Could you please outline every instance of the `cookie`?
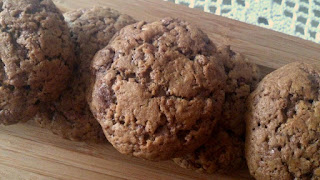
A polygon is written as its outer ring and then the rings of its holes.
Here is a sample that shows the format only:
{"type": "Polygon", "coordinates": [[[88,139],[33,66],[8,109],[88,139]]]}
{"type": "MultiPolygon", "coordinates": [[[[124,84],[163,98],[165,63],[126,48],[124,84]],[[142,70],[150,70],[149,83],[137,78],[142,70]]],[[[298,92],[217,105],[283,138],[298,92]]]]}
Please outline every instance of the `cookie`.
{"type": "Polygon", "coordinates": [[[256,90],[250,96],[248,100],[248,113],[246,119],[247,126],[246,143],[246,157],[250,173],[257,179],[320,179],[320,173],[320,100],[319,92],[320,80],[320,68],[316,66],[297,62],[285,66],[267,75],[259,84],[256,90]]]}
{"type": "Polygon", "coordinates": [[[71,140],[82,141],[94,141],[98,142],[106,140],[100,125],[93,116],[86,101],[86,92],[88,84],[90,81],[90,67],[91,61],[96,52],[106,46],[115,33],[125,26],[136,22],[130,16],[124,15],[112,9],[103,7],[94,7],[96,8],[85,9],[81,9],[65,13],[64,16],[70,28],[72,39],[75,45],[76,59],[76,67],[73,72],[72,82],[57,101],[56,101],[41,113],[38,114],[36,120],[41,126],[51,129],[54,133],[71,140]]]}
{"type": "Polygon", "coordinates": [[[0,35],[0,124],[4,124],[8,125],[23,121],[27,121],[35,115],[39,108],[40,104],[50,102],[58,98],[60,94],[65,88],[71,74],[74,55],[73,49],[68,28],[61,13],[55,6],[51,0],[26,0],[22,1],[14,0],[0,0],[0,16],[1,20],[0,25],[1,30],[0,35]]]}
{"type": "Polygon", "coordinates": [[[198,148],[192,153],[187,154],[182,157],[178,158],[174,158],[173,161],[181,167],[194,170],[198,172],[211,173],[225,173],[228,171],[238,169],[245,164],[244,155],[244,145],[243,140],[236,136],[232,135],[224,129],[220,127],[211,135],[211,138],[203,145],[198,148]]]}
{"type": "Polygon", "coordinates": [[[120,32],[107,47],[97,53],[94,59],[92,68],[96,74],[96,80],[93,87],[92,95],[89,99],[92,112],[100,123],[109,142],[121,153],[152,160],[165,160],[191,152],[206,141],[215,126],[222,108],[226,76],[224,72],[223,64],[216,59],[216,47],[202,31],[186,22],[176,19],[166,18],[152,23],[141,22],[125,27],[120,32]]]}
{"type": "Polygon", "coordinates": [[[236,136],[244,138],[245,130],[244,114],[245,114],[247,109],[246,105],[246,101],[251,92],[255,89],[257,85],[260,80],[260,73],[258,68],[256,65],[249,62],[240,54],[235,52],[230,49],[230,46],[219,48],[219,55],[224,64],[225,69],[227,76],[227,81],[225,91],[225,101],[223,106],[222,117],[220,122],[220,126],[224,129],[231,132],[236,136]]]}
{"type": "Polygon", "coordinates": [[[219,48],[218,54],[221,61],[223,61],[227,77],[227,84],[225,90],[225,101],[223,106],[222,115],[219,121],[218,130],[213,132],[210,139],[192,153],[173,159],[175,163],[181,166],[181,167],[195,170],[199,172],[212,173],[218,172],[219,173],[224,173],[241,168],[245,165],[244,150],[244,136],[245,128],[244,115],[246,111],[246,101],[249,95],[254,89],[259,80],[259,71],[257,66],[246,61],[243,56],[232,51],[228,45],[228,47],[219,48]]]}

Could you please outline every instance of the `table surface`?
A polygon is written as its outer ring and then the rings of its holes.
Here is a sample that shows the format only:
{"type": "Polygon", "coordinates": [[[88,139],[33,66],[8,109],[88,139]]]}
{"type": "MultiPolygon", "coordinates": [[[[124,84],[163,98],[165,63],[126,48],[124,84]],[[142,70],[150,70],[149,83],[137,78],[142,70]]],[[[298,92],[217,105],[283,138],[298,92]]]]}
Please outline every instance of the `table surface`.
{"type": "MultiPolygon", "coordinates": [[[[241,170],[225,175],[215,174],[211,175],[201,174],[181,168],[170,161],[158,162],[152,162],[126,156],[120,154],[109,144],[93,144],[81,142],[74,142],[62,139],[48,131],[35,126],[31,121],[29,123],[10,126],[0,126],[0,179],[87,179],[216,179],[250,179],[247,170],[241,170]]],[[[259,65],[265,74],[288,63],[296,61],[301,61],[319,64],[320,50],[319,45],[311,42],[262,28],[211,14],[206,13],[200,10],[189,8],[171,3],[158,0],[79,0],[75,4],[73,0],[55,0],[55,2],[60,9],[65,12],[77,8],[97,6],[107,6],[128,14],[139,20],[153,21],[167,16],[178,17],[186,20],[196,25],[209,35],[212,40],[219,45],[226,44],[230,44],[232,49],[242,53],[251,61],[259,65]]]]}

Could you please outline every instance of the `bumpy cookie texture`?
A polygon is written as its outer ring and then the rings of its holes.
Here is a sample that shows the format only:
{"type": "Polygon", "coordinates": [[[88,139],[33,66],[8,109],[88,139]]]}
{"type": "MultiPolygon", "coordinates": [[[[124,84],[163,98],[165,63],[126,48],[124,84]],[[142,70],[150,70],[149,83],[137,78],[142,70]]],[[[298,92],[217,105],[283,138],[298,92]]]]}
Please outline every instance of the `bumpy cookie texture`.
{"type": "Polygon", "coordinates": [[[320,100],[319,92],[320,88],[320,71],[319,67],[302,63],[292,63],[281,68],[267,75],[259,84],[256,90],[250,96],[248,100],[248,112],[246,120],[247,125],[246,146],[246,157],[250,173],[257,179],[320,179],[320,173],[320,100]]]}
{"type": "Polygon", "coordinates": [[[125,27],[110,43],[106,48],[98,52],[93,61],[93,68],[96,73],[96,78],[91,99],[91,109],[103,128],[106,136],[116,149],[123,153],[147,159],[158,160],[169,159],[192,151],[206,141],[213,129],[219,116],[224,98],[224,93],[223,89],[226,79],[223,66],[213,55],[216,51],[216,47],[203,32],[186,22],[170,18],[151,23],[141,22],[125,27]]]}
{"type": "Polygon", "coordinates": [[[55,133],[67,139],[85,141],[94,141],[98,142],[106,140],[100,125],[93,116],[86,101],[86,92],[89,80],[90,80],[90,67],[91,61],[95,53],[106,46],[115,33],[125,26],[136,22],[129,16],[123,15],[116,11],[108,8],[100,7],[95,7],[95,8],[75,10],[64,14],[64,16],[70,28],[72,39],[75,45],[76,59],[77,57],[76,68],[73,73],[73,77],[72,81],[65,92],[61,96],[58,100],[36,118],[36,121],[42,125],[51,129],[55,133]]]}
{"type": "Polygon", "coordinates": [[[233,52],[230,48],[230,46],[220,48],[218,52],[220,58],[223,62],[227,76],[227,81],[225,91],[225,101],[223,107],[222,117],[220,122],[220,126],[224,129],[229,131],[236,136],[244,138],[245,130],[244,114],[246,113],[247,109],[246,105],[246,101],[251,92],[255,89],[260,79],[260,75],[258,67],[254,64],[247,61],[241,54],[233,52]]]}
{"type": "Polygon", "coordinates": [[[195,170],[199,172],[212,173],[225,173],[231,170],[238,169],[244,165],[244,144],[242,140],[238,137],[231,135],[223,129],[219,127],[212,135],[210,139],[203,145],[198,148],[192,153],[186,155],[181,158],[175,158],[173,159],[175,163],[184,168],[195,170]]]}
{"type": "Polygon", "coordinates": [[[210,139],[192,153],[173,159],[175,163],[176,163],[182,167],[195,170],[199,172],[212,173],[218,172],[219,173],[224,173],[241,168],[245,165],[244,150],[244,136],[245,128],[244,115],[246,111],[246,101],[249,95],[254,89],[259,80],[259,71],[257,66],[246,61],[243,56],[232,51],[229,46],[227,47],[223,47],[218,50],[218,54],[219,60],[223,61],[227,77],[227,84],[225,88],[225,101],[223,106],[222,115],[219,121],[218,130],[213,132],[210,139]]]}
{"type": "Polygon", "coordinates": [[[55,100],[65,88],[72,70],[72,65],[74,56],[68,28],[61,13],[55,6],[51,0],[0,0],[0,16],[1,20],[0,25],[1,30],[0,35],[0,124],[11,124],[28,120],[34,116],[38,109],[40,104],[55,100]]]}

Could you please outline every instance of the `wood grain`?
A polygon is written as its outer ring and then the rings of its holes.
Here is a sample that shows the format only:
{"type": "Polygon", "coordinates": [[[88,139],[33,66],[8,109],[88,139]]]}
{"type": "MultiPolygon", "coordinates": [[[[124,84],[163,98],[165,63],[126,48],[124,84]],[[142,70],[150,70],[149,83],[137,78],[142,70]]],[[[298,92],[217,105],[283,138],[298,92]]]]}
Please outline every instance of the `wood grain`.
{"type": "MultiPolygon", "coordinates": [[[[5,127],[0,125],[0,179],[75,179],[79,180],[84,179],[250,179],[247,170],[243,170],[226,175],[221,175],[217,174],[211,175],[200,174],[180,168],[170,161],[162,162],[151,162],[121,155],[108,144],[90,144],[79,142],[73,142],[62,139],[43,129],[37,127],[31,123],[5,127]]],[[[301,61],[320,64],[319,60],[320,54],[320,46],[314,43],[276,32],[203,12],[199,10],[189,8],[160,0],[55,0],[56,5],[64,12],[78,8],[97,6],[107,6],[119,10],[120,12],[128,14],[139,20],[152,21],[168,16],[182,18],[200,27],[216,43],[220,45],[229,43],[234,50],[242,53],[251,61],[262,67],[262,72],[265,74],[288,63],[296,61],[301,61]]]]}
{"type": "Polygon", "coordinates": [[[109,144],[90,144],[78,142],[73,142],[59,138],[48,131],[37,127],[30,123],[4,127],[0,127],[0,179],[25,179],[45,179],[49,178],[58,179],[75,179],[79,180],[98,179],[139,179],[143,178],[150,179],[207,179],[211,178],[228,179],[249,179],[248,173],[244,170],[227,175],[208,175],[200,174],[180,168],[170,161],[160,162],[152,162],[126,156],[120,154],[109,144]]]}

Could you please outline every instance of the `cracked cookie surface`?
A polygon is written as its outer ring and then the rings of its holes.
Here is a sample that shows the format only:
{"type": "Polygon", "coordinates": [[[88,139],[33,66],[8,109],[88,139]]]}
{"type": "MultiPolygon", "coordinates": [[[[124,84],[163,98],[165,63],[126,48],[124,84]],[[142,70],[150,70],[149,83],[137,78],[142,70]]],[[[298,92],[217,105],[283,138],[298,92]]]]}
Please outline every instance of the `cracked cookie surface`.
{"type": "Polygon", "coordinates": [[[68,28],[61,13],[55,6],[51,0],[0,0],[0,16],[1,20],[0,25],[1,32],[0,33],[0,124],[13,124],[22,121],[27,121],[35,115],[39,108],[40,104],[55,100],[65,88],[72,70],[74,56],[68,28]]]}
{"type": "Polygon", "coordinates": [[[173,161],[181,167],[194,170],[198,172],[213,173],[225,173],[231,170],[237,170],[244,166],[244,142],[238,137],[231,134],[223,128],[220,127],[213,133],[208,141],[193,152],[185,155],[179,158],[174,158],[173,161]]]}
{"type": "Polygon", "coordinates": [[[72,75],[72,81],[68,87],[63,93],[58,100],[51,105],[49,109],[45,109],[43,113],[38,114],[36,121],[42,126],[50,128],[54,133],[68,139],[82,141],[92,141],[101,142],[106,140],[100,125],[93,116],[86,101],[86,93],[88,84],[91,77],[90,70],[91,61],[96,52],[106,46],[115,33],[125,26],[133,23],[136,21],[129,16],[121,14],[117,11],[104,7],[95,7],[88,9],[80,9],[65,13],[64,16],[69,26],[71,33],[71,37],[75,45],[76,61],[76,67],[72,75]]]}
{"type": "Polygon", "coordinates": [[[192,151],[206,141],[215,126],[220,113],[224,97],[225,76],[223,64],[215,59],[216,47],[202,31],[184,21],[170,18],[166,18],[152,23],[141,22],[125,27],[110,43],[106,48],[98,52],[93,61],[93,68],[96,74],[96,78],[92,95],[89,99],[92,112],[99,121],[109,142],[122,153],[153,160],[163,160],[172,158],[192,151]]]}
{"type": "Polygon", "coordinates": [[[254,89],[260,78],[258,67],[255,65],[246,61],[243,56],[232,51],[229,46],[223,47],[218,50],[219,59],[223,62],[227,76],[227,81],[225,89],[225,101],[223,105],[222,115],[218,123],[218,130],[213,132],[209,140],[204,144],[191,153],[178,158],[173,159],[175,163],[176,163],[182,167],[195,170],[199,172],[213,173],[217,172],[220,173],[224,173],[244,167],[245,162],[244,153],[244,136],[245,128],[244,115],[246,111],[246,101],[249,95],[254,89]]]}
{"type": "Polygon", "coordinates": [[[320,71],[319,67],[302,63],[292,63],[281,68],[267,75],[259,84],[256,90],[250,95],[248,103],[248,112],[246,120],[247,125],[246,146],[246,157],[250,173],[257,179],[320,179],[320,173],[320,101],[319,93],[320,79],[320,71]]]}

